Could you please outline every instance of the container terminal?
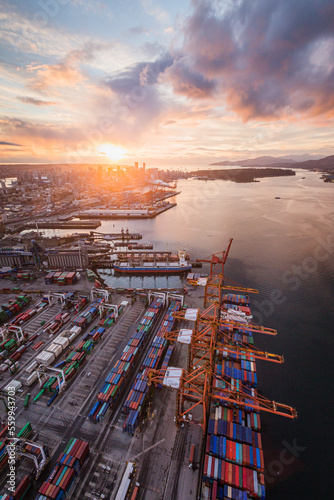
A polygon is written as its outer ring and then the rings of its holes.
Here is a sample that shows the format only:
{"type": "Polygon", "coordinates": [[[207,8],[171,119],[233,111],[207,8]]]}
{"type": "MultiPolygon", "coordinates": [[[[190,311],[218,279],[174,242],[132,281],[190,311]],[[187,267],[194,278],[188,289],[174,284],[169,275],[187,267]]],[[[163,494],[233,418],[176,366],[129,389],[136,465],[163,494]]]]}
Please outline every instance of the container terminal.
{"type": "Polygon", "coordinates": [[[265,499],[264,462],[262,446],[260,412],[264,411],[294,419],[298,416],[294,408],[270,400],[258,392],[256,362],[260,360],[282,363],[284,357],[259,350],[254,344],[256,335],[277,335],[276,330],[253,324],[249,296],[258,292],[232,282],[224,276],[224,267],[232,240],[225,251],[202,260],[210,265],[210,273],[206,276],[188,272],[186,293],[182,290],[107,289],[93,271],[45,272],[31,280],[30,272],[17,271],[16,282],[10,283],[10,271],[2,272],[0,344],[0,500],[99,499],[193,500],[198,499],[265,499]],[[14,448],[15,473],[14,486],[9,483],[14,448]],[[15,427],[11,422],[15,412],[15,427]]]}

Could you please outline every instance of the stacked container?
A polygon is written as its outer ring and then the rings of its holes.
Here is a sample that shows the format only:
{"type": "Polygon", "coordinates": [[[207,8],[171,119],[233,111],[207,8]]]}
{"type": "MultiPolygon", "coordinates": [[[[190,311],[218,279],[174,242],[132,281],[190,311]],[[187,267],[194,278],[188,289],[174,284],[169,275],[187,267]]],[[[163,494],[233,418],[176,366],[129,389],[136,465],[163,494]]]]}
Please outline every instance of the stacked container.
{"type": "Polygon", "coordinates": [[[159,311],[162,305],[162,299],[156,298],[145,312],[138,326],[125,347],[120,357],[106,378],[105,381],[98,394],[97,401],[92,408],[89,414],[89,418],[94,422],[101,421],[105,414],[108,408],[113,406],[119,395],[125,381],[128,377],[134,367],[139,354],[147,339],[147,336],[153,325],[157,317],[159,311]]]}
{"type": "MultiPolygon", "coordinates": [[[[141,367],[141,372],[139,372],[134,383],[131,388],[123,407],[123,411],[127,416],[123,426],[123,430],[133,435],[137,426],[148,399],[150,394],[148,387],[148,373],[150,369],[159,369],[163,356],[168,344],[165,338],[165,334],[169,332],[174,328],[175,320],[173,313],[177,312],[181,306],[180,301],[172,301],[167,310],[164,316],[160,327],[152,342],[141,367]]],[[[167,367],[173,349],[171,345],[164,359],[164,367],[167,367]]]]}
{"type": "MultiPolygon", "coordinates": [[[[210,489],[210,499],[236,499],[247,500],[251,498],[260,499],[265,498],[264,465],[261,436],[260,432],[261,426],[259,414],[249,407],[238,408],[237,404],[232,408],[228,407],[222,400],[218,407],[211,407],[211,417],[208,422],[203,476],[203,481],[210,489]]],[[[216,350],[216,361],[213,385],[217,397],[220,390],[230,387],[236,391],[241,390],[252,397],[256,397],[256,365],[254,357],[245,352],[229,352],[228,348],[221,347],[216,350]]],[[[219,332],[232,345],[253,344],[252,332],[245,325],[237,329],[231,325],[220,325],[219,332]]],[[[239,314],[250,314],[248,295],[228,294],[224,295],[223,311],[235,311],[239,314]]]]}
{"type": "Polygon", "coordinates": [[[64,452],[59,455],[56,465],[51,472],[47,480],[43,483],[35,500],[45,500],[49,499],[56,500],[63,500],[70,497],[74,490],[82,467],[89,454],[89,443],[75,438],[71,438],[64,451],[64,452]]]}

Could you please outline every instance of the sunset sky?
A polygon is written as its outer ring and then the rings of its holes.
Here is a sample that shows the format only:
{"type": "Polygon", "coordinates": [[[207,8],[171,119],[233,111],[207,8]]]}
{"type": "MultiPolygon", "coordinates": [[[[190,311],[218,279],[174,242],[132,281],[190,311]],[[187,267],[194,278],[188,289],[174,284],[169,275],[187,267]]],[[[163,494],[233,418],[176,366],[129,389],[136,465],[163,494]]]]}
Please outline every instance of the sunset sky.
{"type": "Polygon", "coordinates": [[[123,162],[144,161],[151,166],[165,164],[207,163],[221,159],[235,160],[263,155],[281,156],[291,154],[314,153],[326,156],[334,153],[334,4],[332,0],[112,0],[0,0],[1,87],[0,134],[0,162],[123,162]]]}

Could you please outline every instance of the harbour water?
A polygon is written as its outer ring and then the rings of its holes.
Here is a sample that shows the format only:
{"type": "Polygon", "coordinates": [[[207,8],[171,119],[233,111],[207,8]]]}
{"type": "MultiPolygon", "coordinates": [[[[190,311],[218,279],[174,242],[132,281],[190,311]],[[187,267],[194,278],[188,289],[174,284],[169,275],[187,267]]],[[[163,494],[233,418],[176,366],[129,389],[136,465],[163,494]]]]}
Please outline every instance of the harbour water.
{"type": "MultiPolygon", "coordinates": [[[[299,418],[295,421],[274,415],[262,413],[267,488],[268,498],[273,500],[320,499],[333,499],[333,424],[333,406],[332,389],[334,340],[333,335],[334,313],[333,301],[334,291],[334,226],[333,185],[324,183],[316,172],[298,171],[295,177],[268,178],[249,184],[236,184],[231,182],[186,180],[179,181],[177,189],[183,192],[175,198],[176,207],[151,220],[103,221],[99,232],[118,232],[122,228],[143,234],[143,242],[153,243],[156,250],[172,250],[185,249],[193,260],[224,250],[230,237],[234,239],[225,269],[226,276],[245,286],[260,289],[259,295],[252,296],[252,308],[256,321],[278,330],[278,337],[256,335],[256,345],[265,350],[284,355],[285,361],[283,365],[262,361],[257,362],[259,388],[267,398],[296,407],[299,418]]],[[[115,287],[181,287],[185,279],[177,276],[165,277],[133,277],[113,276],[105,269],[102,275],[108,285],[115,287]]],[[[68,231],[44,231],[48,234],[69,232],[68,231]]],[[[200,272],[209,272],[205,264],[200,272]]]]}

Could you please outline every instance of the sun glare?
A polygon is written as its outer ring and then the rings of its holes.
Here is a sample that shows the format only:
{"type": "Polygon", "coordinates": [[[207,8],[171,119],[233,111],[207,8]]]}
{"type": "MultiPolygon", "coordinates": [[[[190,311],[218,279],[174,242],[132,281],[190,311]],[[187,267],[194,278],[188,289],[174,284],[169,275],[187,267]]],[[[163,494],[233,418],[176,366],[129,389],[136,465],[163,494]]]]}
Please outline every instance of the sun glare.
{"type": "Polygon", "coordinates": [[[104,144],[99,147],[99,154],[101,154],[106,155],[109,159],[113,161],[117,161],[124,157],[124,156],[127,152],[127,150],[120,146],[119,146],[112,144],[104,144]]]}

